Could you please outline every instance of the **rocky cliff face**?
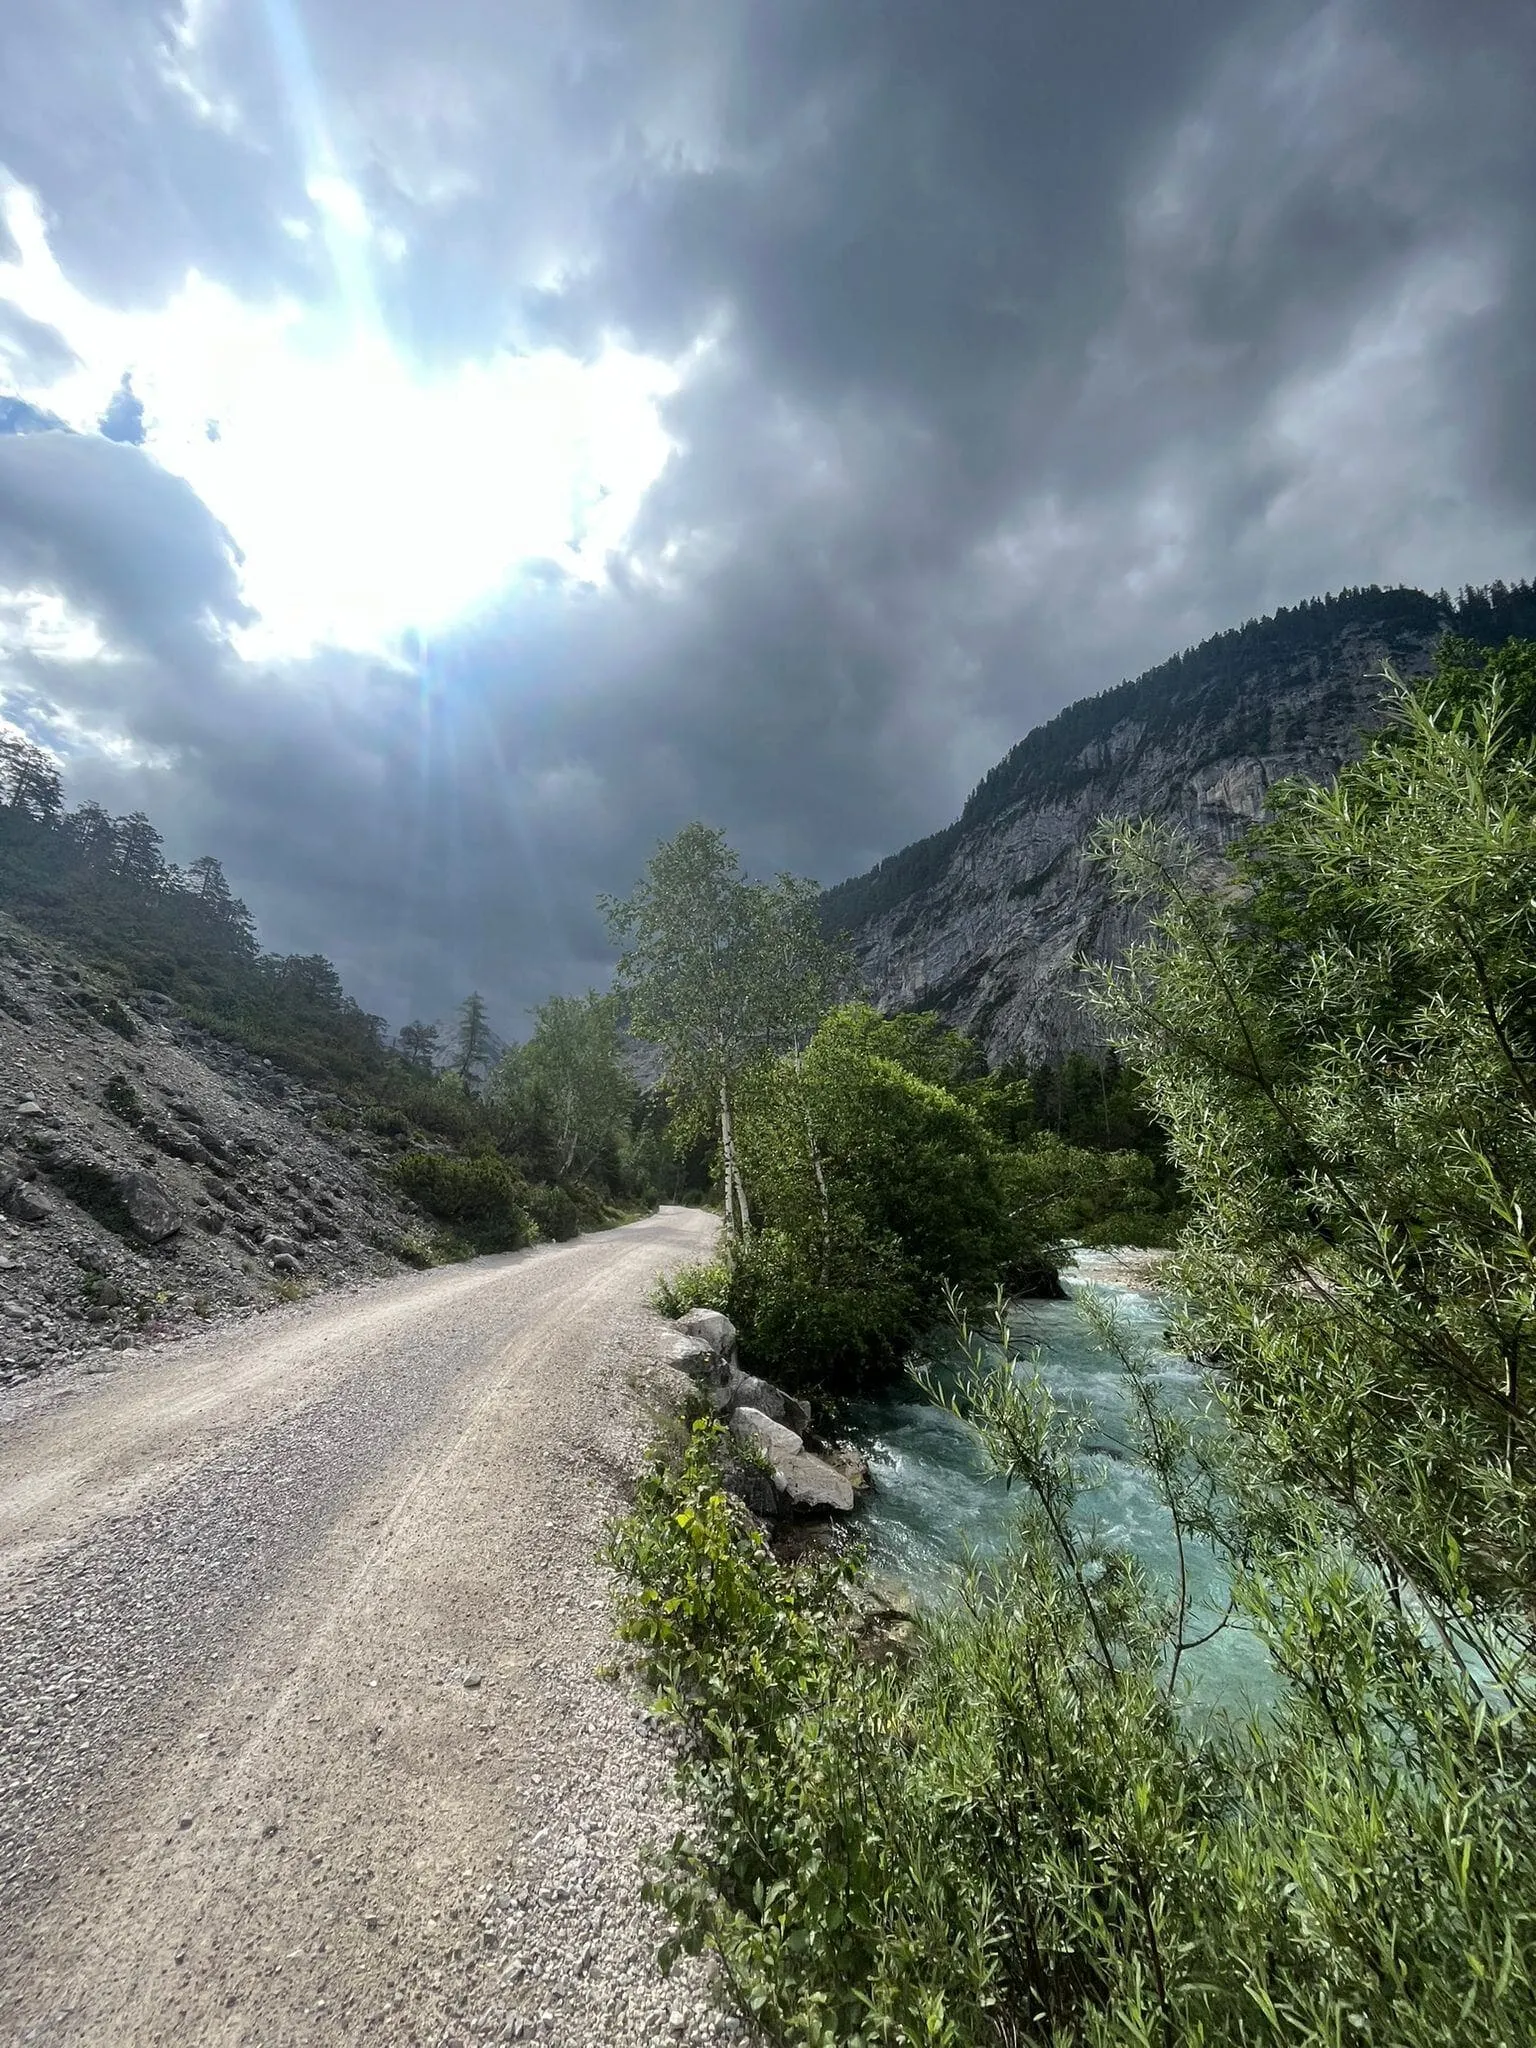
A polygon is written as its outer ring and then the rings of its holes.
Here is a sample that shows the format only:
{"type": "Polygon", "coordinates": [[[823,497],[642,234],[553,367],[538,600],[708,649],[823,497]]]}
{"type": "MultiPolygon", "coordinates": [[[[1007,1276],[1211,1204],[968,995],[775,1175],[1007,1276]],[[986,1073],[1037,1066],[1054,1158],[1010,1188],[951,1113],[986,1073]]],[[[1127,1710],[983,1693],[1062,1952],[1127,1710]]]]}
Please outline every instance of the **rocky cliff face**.
{"type": "Polygon", "coordinates": [[[1084,856],[1085,843],[1099,819],[1152,817],[1180,824],[1204,847],[1219,849],[1263,814],[1270,786],[1287,777],[1326,778],[1358,750],[1361,732],[1381,722],[1382,661],[1389,658],[1405,676],[1423,672],[1436,640],[1447,627],[1491,643],[1530,628],[1531,586],[1493,598],[1471,593],[1458,605],[1414,591],[1368,591],[1320,601],[1221,636],[1119,688],[1072,706],[1029,736],[979,785],[956,824],[827,893],[826,925],[847,933],[874,1000],[885,1010],[930,1008],[983,1045],[991,1061],[1049,1058],[1095,1041],[1094,1022],[1078,1000],[1080,958],[1114,959],[1136,935],[1130,913],[1112,901],[1103,876],[1084,856]]]}

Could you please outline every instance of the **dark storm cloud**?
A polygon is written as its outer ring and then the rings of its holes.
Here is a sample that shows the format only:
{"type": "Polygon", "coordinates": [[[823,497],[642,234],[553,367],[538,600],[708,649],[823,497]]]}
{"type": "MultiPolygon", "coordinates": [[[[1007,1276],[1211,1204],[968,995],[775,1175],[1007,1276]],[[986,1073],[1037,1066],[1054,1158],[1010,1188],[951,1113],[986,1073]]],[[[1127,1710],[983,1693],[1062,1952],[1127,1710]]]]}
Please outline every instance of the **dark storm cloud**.
{"type": "Polygon", "coordinates": [[[0,588],[49,590],[65,598],[85,617],[96,620],[111,643],[168,657],[200,656],[211,635],[250,617],[239,592],[236,554],[232,542],[189,486],[160,469],[142,451],[95,436],[57,432],[35,432],[0,438],[0,588]]]}
{"type": "Polygon", "coordinates": [[[575,0],[510,10],[498,0],[290,0],[201,10],[191,43],[147,0],[36,0],[0,28],[37,87],[0,158],[40,190],[63,262],[90,289],[156,304],[191,262],[254,296],[325,287],[324,250],[287,232],[315,167],[348,176],[405,251],[378,279],[393,331],[428,364],[548,339],[587,353],[610,337],[686,362],[665,416],[677,449],[602,593],[530,575],[491,616],[442,640],[411,676],[335,654],[258,675],[221,638],[241,614],[227,537],[139,451],[53,435],[0,446],[0,568],[64,590],[133,652],[116,672],[32,661],[12,673],[35,718],[64,705],[63,744],[109,727],[134,745],[79,755],[78,786],[142,803],[167,821],[178,854],[220,850],[278,943],[331,949],[374,1005],[433,1013],[473,982],[497,995],[506,1029],[524,1001],[604,972],[594,892],[627,884],[653,841],[699,813],[728,827],[753,864],[836,877],[950,817],[970,782],[1037,718],[1245,615],[1331,587],[1374,579],[1456,583],[1536,568],[1536,410],[1533,371],[1536,18],[1524,0],[1085,4],[1085,0],[575,0]]]}

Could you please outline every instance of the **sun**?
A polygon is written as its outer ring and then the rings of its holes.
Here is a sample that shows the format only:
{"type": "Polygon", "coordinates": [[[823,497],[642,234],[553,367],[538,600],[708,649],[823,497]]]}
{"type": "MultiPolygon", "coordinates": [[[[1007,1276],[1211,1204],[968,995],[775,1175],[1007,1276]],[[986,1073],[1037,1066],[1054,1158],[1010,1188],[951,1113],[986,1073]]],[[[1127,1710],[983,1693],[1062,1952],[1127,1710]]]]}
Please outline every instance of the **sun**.
{"type": "Polygon", "coordinates": [[[363,280],[379,253],[359,195],[336,178],[315,180],[310,193],[339,285],[323,306],[280,299],[254,305],[193,272],[163,306],[126,311],[93,303],[61,271],[33,195],[13,183],[3,197],[18,256],[0,268],[0,292],[62,334],[78,366],[48,387],[23,392],[79,430],[92,430],[126,369],[144,409],[145,453],[196,490],[240,550],[244,597],[258,618],[237,637],[249,656],[298,655],[323,645],[389,654],[405,636],[449,628],[499,597],[529,561],[551,562],[570,577],[597,582],[672,450],[660,406],[679,381],[674,368],[612,343],[588,361],[553,350],[496,349],[426,373],[404,358],[377,315],[363,280]]]}

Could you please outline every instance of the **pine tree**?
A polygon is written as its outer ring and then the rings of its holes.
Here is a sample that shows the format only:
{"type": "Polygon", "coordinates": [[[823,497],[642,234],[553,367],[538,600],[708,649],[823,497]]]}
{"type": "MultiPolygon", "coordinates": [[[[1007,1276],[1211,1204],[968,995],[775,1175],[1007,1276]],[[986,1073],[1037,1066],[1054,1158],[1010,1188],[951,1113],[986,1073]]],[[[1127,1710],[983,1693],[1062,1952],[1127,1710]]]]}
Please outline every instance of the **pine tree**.
{"type": "Polygon", "coordinates": [[[453,1071],[466,1091],[472,1094],[477,1091],[495,1055],[498,1043],[489,1023],[486,1000],[476,991],[467,996],[458,1008],[453,1061],[453,1071]]]}
{"type": "Polygon", "coordinates": [[[400,1028],[395,1041],[395,1049],[410,1065],[428,1073],[434,1072],[438,1066],[442,1051],[438,1025],[417,1019],[410,1022],[400,1028]]]}

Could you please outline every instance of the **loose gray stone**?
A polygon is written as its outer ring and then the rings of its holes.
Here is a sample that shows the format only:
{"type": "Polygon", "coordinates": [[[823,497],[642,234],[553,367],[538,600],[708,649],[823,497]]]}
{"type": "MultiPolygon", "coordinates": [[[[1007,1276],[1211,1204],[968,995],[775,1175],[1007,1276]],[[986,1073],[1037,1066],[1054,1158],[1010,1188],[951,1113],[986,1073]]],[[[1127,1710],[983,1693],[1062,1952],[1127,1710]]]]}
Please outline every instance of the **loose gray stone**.
{"type": "Polygon", "coordinates": [[[737,1331],[730,1319],[720,1311],[701,1307],[690,1310],[676,1320],[676,1327],[687,1336],[703,1342],[718,1359],[727,1360],[734,1356],[737,1344],[737,1331]]]}
{"type": "Polygon", "coordinates": [[[740,1441],[759,1452],[777,1467],[786,1459],[801,1455],[805,1449],[802,1438],[758,1409],[741,1405],[729,1416],[728,1424],[729,1432],[740,1441]]]}
{"type": "Polygon", "coordinates": [[[850,1480],[819,1458],[805,1451],[802,1437],[757,1409],[741,1406],[729,1418],[727,1426],[733,1436],[765,1457],[772,1466],[774,1484],[782,1506],[797,1513],[852,1512],[856,1501],[850,1480]]]}
{"type": "Polygon", "coordinates": [[[117,1177],[115,1184],[136,1235],[151,1243],[163,1241],[181,1229],[182,1219],[168,1191],[151,1174],[141,1171],[126,1171],[117,1177]]]}
{"type": "Polygon", "coordinates": [[[52,1204],[31,1184],[18,1181],[12,1187],[7,1198],[7,1205],[11,1214],[19,1220],[30,1222],[40,1222],[48,1220],[53,1214],[52,1204]]]}
{"type": "Polygon", "coordinates": [[[666,1357],[665,1363],[685,1372],[695,1381],[708,1382],[715,1377],[719,1362],[716,1355],[709,1345],[694,1337],[680,1335],[674,1339],[666,1357]]]}
{"type": "Polygon", "coordinates": [[[810,1429],[811,1411],[805,1403],[755,1375],[741,1374],[736,1376],[732,1384],[732,1406],[754,1408],[802,1436],[810,1429]]]}
{"type": "Polygon", "coordinates": [[[856,1493],[848,1479],[814,1454],[803,1452],[775,1464],[774,1476],[786,1506],[797,1513],[853,1513],[856,1493]]]}

